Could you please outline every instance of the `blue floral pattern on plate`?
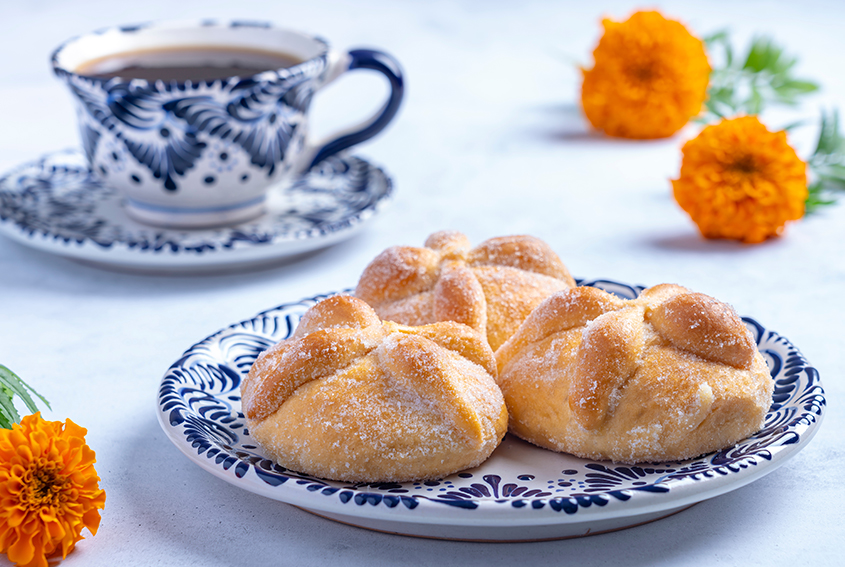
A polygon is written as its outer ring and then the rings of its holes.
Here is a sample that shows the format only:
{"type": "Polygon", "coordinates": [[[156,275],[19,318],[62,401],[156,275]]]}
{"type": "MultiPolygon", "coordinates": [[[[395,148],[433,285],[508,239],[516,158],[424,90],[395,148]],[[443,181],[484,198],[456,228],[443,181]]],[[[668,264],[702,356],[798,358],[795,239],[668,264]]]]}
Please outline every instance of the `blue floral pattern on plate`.
{"type": "MultiPolygon", "coordinates": [[[[732,447],[691,460],[634,466],[586,460],[537,448],[509,435],[488,461],[476,468],[436,481],[405,483],[359,484],[330,481],[291,471],[267,459],[249,437],[240,408],[239,384],[260,352],[292,333],[304,311],[328,295],[320,295],[294,303],[284,304],[222,330],[191,347],[166,373],[159,388],[159,420],[170,439],[195,463],[239,487],[346,522],[399,533],[466,539],[539,539],[570,536],[632,525],[667,515],[702,500],[733,490],[775,469],[808,442],[820,424],[826,403],[818,373],[787,339],[749,318],[744,318],[770,368],[775,385],[774,401],[761,431],[732,447]],[[470,524],[473,518],[488,522],[474,531],[470,524]],[[444,531],[431,530],[430,523],[450,528],[444,531]]],[[[606,280],[579,281],[579,285],[599,287],[626,298],[634,298],[645,288],[606,280]]]]}
{"type": "MultiPolygon", "coordinates": [[[[330,157],[287,185],[274,188],[267,197],[267,213],[253,221],[221,228],[198,230],[160,229],[138,223],[127,216],[116,191],[104,185],[88,168],[82,151],[72,150],[49,154],[34,162],[26,164],[0,178],[0,232],[26,244],[78,259],[104,264],[138,268],[187,269],[267,261],[319,248],[352,236],[366,221],[379,211],[392,194],[393,183],[383,170],[356,156],[340,155],[330,157]]],[[[120,163],[120,154],[114,151],[116,168],[120,163]]]]}

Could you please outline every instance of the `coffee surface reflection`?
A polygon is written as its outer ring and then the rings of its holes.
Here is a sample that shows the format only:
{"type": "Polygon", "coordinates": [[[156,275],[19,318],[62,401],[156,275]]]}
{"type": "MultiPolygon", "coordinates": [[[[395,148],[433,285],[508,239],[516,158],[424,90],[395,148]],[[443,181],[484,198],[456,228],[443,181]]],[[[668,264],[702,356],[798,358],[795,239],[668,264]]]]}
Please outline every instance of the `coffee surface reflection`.
{"type": "Polygon", "coordinates": [[[267,71],[284,69],[302,63],[302,59],[286,53],[253,49],[220,47],[216,46],[193,46],[187,47],[154,49],[121,53],[86,62],[75,69],[76,73],[85,76],[106,79],[117,77],[125,79],[143,79],[150,82],[161,80],[166,82],[203,81],[211,81],[235,76],[246,77],[267,71]]]}

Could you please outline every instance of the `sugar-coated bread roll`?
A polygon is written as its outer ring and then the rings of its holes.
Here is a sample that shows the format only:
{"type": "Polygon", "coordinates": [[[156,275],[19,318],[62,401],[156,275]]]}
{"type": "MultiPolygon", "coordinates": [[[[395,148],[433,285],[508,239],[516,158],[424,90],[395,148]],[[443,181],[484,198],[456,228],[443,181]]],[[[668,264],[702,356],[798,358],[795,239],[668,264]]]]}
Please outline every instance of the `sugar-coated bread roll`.
{"type": "Polygon", "coordinates": [[[472,249],[466,236],[458,232],[444,231],[432,234],[425,242],[425,247],[394,246],[381,253],[365,268],[354,294],[370,304],[381,318],[407,325],[421,325],[450,320],[465,324],[485,334],[494,351],[513,333],[533,308],[552,293],[574,287],[575,282],[562,262],[545,242],[530,236],[508,236],[489,239],[472,249]]]}
{"type": "Polygon", "coordinates": [[[382,321],[365,302],[350,296],[335,296],[318,303],[305,313],[293,335],[260,354],[241,387],[242,405],[250,434],[274,461],[289,469],[329,479],[354,482],[398,482],[439,478],[480,464],[493,452],[507,430],[507,414],[502,394],[495,382],[496,366],[494,355],[483,336],[465,325],[448,321],[414,328],[382,321]]]}
{"type": "Polygon", "coordinates": [[[624,300],[596,288],[581,287],[549,297],[529,315],[520,328],[496,353],[500,384],[508,407],[511,432],[536,445],[586,458],[632,463],[686,459],[731,446],[761,429],[772,401],[773,383],[766,364],[746,326],[731,307],[708,296],[675,285],[665,284],[646,289],[636,300],[624,300]]]}

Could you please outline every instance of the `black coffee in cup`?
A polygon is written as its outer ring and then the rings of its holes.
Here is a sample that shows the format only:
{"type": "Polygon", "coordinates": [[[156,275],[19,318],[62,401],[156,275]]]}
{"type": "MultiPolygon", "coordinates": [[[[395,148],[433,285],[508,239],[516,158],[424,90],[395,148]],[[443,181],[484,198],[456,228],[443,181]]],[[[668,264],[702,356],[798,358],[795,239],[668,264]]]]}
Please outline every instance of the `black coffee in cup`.
{"type": "Polygon", "coordinates": [[[187,46],[144,50],[120,53],[85,62],[74,70],[78,74],[107,80],[114,77],[120,77],[124,79],[143,79],[153,83],[158,80],[183,82],[189,80],[193,82],[223,79],[235,76],[246,77],[267,71],[284,69],[302,63],[302,59],[286,53],[244,48],[212,46],[187,46]]]}

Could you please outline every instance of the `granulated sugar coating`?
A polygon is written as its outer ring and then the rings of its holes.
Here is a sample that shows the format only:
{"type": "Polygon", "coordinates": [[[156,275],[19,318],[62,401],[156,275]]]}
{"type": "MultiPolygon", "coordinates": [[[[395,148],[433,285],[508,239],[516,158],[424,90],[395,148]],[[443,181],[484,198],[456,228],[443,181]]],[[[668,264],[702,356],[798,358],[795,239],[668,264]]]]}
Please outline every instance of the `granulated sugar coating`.
{"type": "Polygon", "coordinates": [[[251,435],[271,458],[286,468],[329,479],[356,482],[394,482],[438,478],[478,465],[490,455],[506,433],[507,417],[503,397],[495,382],[495,357],[483,337],[468,327],[451,321],[414,328],[379,320],[365,302],[349,296],[335,296],[315,305],[304,317],[309,333],[297,331],[292,338],[266,351],[253,366],[242,387],[243,406],[251,435]],[[350,327],[343,327],[336,314],[349,318],[350,327]],[[320,320],[331,325],[326,329],[318,328],[320,320]]]}
{"type": "Polygon", "coordinates": [[[552,293],[572,288],[575,284],[567,269],[548,245],[536,238],[528,236],[512,236],[492,238],[472,249],[464,234],[452,231],[444,231],[431,234],[423,248],[400,246],[389,248],[376,257],[365,269],[354,294],[370,304],[381,318],[408,325],[418,325],[450,320],[465,324],[485,334],[491,347],[495,350],[512,334],[531,310],[552,293]]]}
{"type": "Polygon", "coordinates": [[[631,463],[686,459],[730,446],[761,429],[771,401],[773,385],[767,367],[744,323],[727,304],[675,285],[659,285],[644,291],[637,300],[626,301],[594,288],[578,288],[551,296],[532,312],[520,328],[496,353],[501,387],[510,413],[510,431],[539,446],[588,458],[631,463]]]}

